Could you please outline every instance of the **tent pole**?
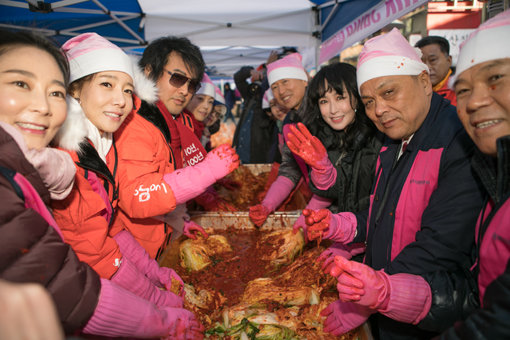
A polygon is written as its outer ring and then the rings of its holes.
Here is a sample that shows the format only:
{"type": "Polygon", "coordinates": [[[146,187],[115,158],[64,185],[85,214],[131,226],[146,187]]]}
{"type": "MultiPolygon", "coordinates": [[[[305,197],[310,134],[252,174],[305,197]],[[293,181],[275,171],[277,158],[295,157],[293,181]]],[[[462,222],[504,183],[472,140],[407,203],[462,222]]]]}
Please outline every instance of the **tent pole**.
{"type": "Polygon", "coordinates": [[[147,45],[147,42],[132,30],[122,21],[117,17],[97,0],[91,0],[99,7],[108,15],[135,38],[143,45],[147,45]]]}

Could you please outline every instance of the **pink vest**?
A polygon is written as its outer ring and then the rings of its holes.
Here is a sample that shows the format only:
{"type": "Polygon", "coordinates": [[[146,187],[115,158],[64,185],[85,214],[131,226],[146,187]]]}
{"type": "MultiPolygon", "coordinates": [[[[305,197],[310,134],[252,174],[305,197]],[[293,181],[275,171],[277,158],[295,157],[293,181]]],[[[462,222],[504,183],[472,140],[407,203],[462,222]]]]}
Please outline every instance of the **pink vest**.
{"type": "Polygon", "coordinates": [[[25,204],[25,208],[34,210],[40,214],[47,222],[51,226],[52,226],[62,239],[63,241],[63,236],[61,231],[52,215],[47,207],[36,190],[28,180],[21,174],[9,169],[1,167],[1,172],[11,183],[15,191],[21,191],[23,197],[19,197],[24,200],[25,204]],[[12,177],[11,170],[13,175],[12,177]]]}
{"type": "MultiPolygon", "coordinates": [[[[429,202],[431,196],[437,187],[441,155],[444,149],[431,149],[427,151],[419,151],[408,174],[401,192],[396,209],[392,243],[391,261],[409,244],[415,241],[416,234],[421,228],[421,221],[423,213],[429,202]]],[[[376,168],[376,174],[379,173],[379,177],[376,180],[375,189],[370,197],[369,217],[367,221],[367,235],[371,216],[371,210],[373,205],[374,195],[379,184],[381,173],[379,170],[380,164],[380,157],[378,157],[376,168]]],[[[382,147],[380,153],[385,151],[388,147],[382,147]]]]}
{"type": "MultiPolygon", "coordinates": [[[[479,274],[478,281],[480,300],[483,306],[483,299],[487,286],[504,272],[510,257],[510,199],[508,199],[498,210],[493,217],[485,233],[481,242],[478,246],[480,250],[479,253],[479,274]]],[[[494,208],[494,204],[491,200],[487,205],[484,212],[483,220],[485,220],[494,208]]],[[[480,224],[481,213],[477,225],[476,234],[478,239],[480,224]]]]}

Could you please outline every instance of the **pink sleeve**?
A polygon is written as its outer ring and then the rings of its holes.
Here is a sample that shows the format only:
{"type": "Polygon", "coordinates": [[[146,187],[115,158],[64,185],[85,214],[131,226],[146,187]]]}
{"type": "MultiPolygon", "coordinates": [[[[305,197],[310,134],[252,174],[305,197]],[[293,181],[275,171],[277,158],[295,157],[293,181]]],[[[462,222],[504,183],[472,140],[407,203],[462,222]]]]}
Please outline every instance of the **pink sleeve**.
{"type": "Polygon", "coordinates": [[[290,194],[294,188],[295,184],[288,178],[284,176],[278,176],[276,180],[272,184],[267,193],[263,201],[261,203],[271,211],[276,210],[281,204],[290,194]]]}
{"type": "Polygon", "coordinates": [[[329,160],[327,156],[324,161],[320,170],[314,167],[311,167],[311,172],[310,176],[312,181],[316,187],[320,190],[326,190],[335,184],[337,177],[337,170],[329,160]]]}
{"type": "Polygon", "coordinates": [[[426,316],[430,309],[431,305],[432,295],[430,286],[421,276],[404,273],[389,275],[383,272],[388,279],[390,286],[390,295],[388,304],[384,310],[379,310],[380,313],[395,320],[406,323],[417,324],[426,316]]]}
{"type": "Polygon", "coordinates": [[[326,208],[330,206],[332,201],[332,200],[313,194],[305,209],[317,210],[326,208]]]}

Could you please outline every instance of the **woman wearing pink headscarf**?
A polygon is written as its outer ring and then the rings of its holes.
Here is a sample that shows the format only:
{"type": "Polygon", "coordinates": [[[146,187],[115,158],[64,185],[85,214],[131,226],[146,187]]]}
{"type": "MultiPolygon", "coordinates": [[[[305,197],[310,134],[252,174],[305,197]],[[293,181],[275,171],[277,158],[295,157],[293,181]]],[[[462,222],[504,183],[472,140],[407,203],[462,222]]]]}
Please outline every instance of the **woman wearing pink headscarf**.
{"type": "Polygon", "coordinates": [[[52,205],[56,221],[60,225],[65,241],[72,246],[80,259],[88,264],[102,277],[160,308],[170,307],[175,309],[175,316],[179,315],[183,322],[190,327],[200,328],[192,313],[182,308],[183,298],[171,292],[173,286],[182,284],[182,279],[170,268],[160,267],[147,253],[128,231],[124,229],[112,236],[111,231],[112,220],[116,211],[118,196],[118,157],[113,133],[120,127],[136,105],[140,104],[140,98],[156,101],[156,91],[153,83],[145,78],[137,66],[120,48],[95,33],[84,33],[67,41],[62,47],[70,63],[69,112],[70,117],[60,130],[56,138],[57,145],[70,153],[76,166],[75,184],[70,194],[63,200],[53,200],[52,205]]]}

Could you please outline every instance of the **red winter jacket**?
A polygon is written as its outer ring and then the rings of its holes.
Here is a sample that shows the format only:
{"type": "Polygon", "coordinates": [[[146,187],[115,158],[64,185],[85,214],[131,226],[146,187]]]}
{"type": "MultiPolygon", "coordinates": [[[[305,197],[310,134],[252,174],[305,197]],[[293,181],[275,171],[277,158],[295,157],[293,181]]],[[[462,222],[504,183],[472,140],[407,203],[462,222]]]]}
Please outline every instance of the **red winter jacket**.
{"type": "Polygon", "coordinates": [[[441,82],[442,86],[438,89],[434,89],[435,92],[440,95],[449,100],[451,104],[455,106],[457,105],[455,92],[451,89],[449,87],[449,81],[451,73],[450,71],[449,74],[446,79],[445,79],[441,82]]]}
{"type": "Polygon", "coordinates": [[[80,260],[90,265],[102,278],[109,279],[115,274],[119,267],[122,256],[118,244],[109,234],[113,212],[117,205],[116,185],[113,172],[116,167],[115,160],[115,150],[113,146],[107,156],[107,166],[101,159],[92,145],[89,143],[84,145],[79,155],[75,152],[69,152],[77,165],[77,170],[74,187],[71,192],[63,201],[52,201],[52,206],[57,223],[61,226],[65,241],[73,247],[80,260]],[[108,192],[104,189],[108,187],[108,192]]]}
{"type": "Polygon", "coordinates": [[[166,214],[176,209],[176,199],[170,187],[163,178],[164,175],[175,171],[175,156],[170,146],[171,137],[164,118],[157,107],[143,101],[137,112],[129,116],[121,127],[114,135],[116,142],[118,154],[119,201],[118,206],[118,213],[115,218],[111,234],[115,234],[125,228],[130,231],[137,241],[142,245],[152,258],[159,256],[170,240],[171,226],[152,217],[166,214]]]}

